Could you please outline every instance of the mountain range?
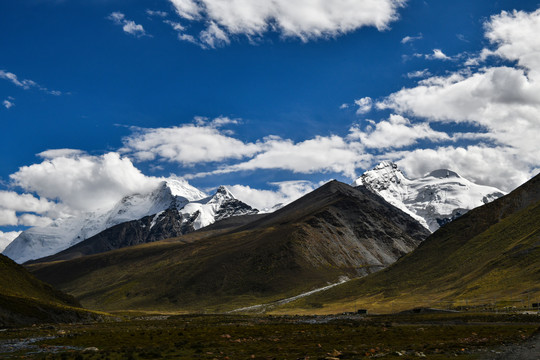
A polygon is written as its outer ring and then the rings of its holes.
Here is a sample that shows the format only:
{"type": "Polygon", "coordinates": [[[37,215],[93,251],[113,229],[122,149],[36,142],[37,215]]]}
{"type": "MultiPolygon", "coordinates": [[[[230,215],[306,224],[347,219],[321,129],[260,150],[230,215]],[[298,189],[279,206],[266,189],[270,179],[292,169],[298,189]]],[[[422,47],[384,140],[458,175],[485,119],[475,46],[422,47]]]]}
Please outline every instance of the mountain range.
{"type": "Polygon", "coordinates": [[[290,296],[335,282],[345,277],[352,278],[375,272],[387,266],[414,249],[429,235],[429,231],[411,217],[364,188],[355,188],[336,181],[332,181],[275,212],[264,216],[243,217],[241,221],[222,226],[218,222],[209,229],[202,229],[179,238],[127,247],[113,251],[61,261],[55,261],[32,264],[27,266],[37,277],[77,297],[84,306],[95,309],[115,310],[122,309],[169,310],[178,309],[198,311],[209,310],[222,311],[290,296]]]}
{"type": "MultiPolygon", "coordinates": [[[[4,249],[3,254],[20,263],[55,254],[81,242],[117,225],[141,219],[139,230],[143,231],[146,241],[160,240],[166,237],[156,237],[157,233],[164,230],[163,219],[174,217],[175,223],[166,230],[163,236],[176,236],[199,229],[221,219],[231,216],[257,213],[258,211],[236,199],[225,187],[218,188],[214,195],[208,196],[182,180],[170,179],[162,182],[156,189],[148,193],[126,196],[111,209],[86,213],[79,216],[57,219],[50,225],[43,227],[33,227],[23,232],[11,243],[4,249]]],[[[129,245],[137,243],[137,239],[131,239],[125,244],[129,245]]]]}
{"type": "Polygon", "coordinates": [[[273,213],[261,214],[232,196],[225,187],[220,187],[213,196],[192,200],[174,194],[165,182],[149,196],[137,195],[125,198],[110,214],[142,213],[141,207],[130,209],[132,205],[144,204],[148,212],[165,208],[153,214],[114,225],[60,252],[25,265],[35,277],[74,297],[86,307],[98,310],[226,311],[268,303],[278,304],[279,312],[332,312],[349,310],[353,304],[387,311],[390,303],[409,308],[417,304],[429,305],[436,301],[451,302],[509,296],[539,295],[540,231],[540,175],[509,194],[490,202],[491,198],[500,195],[492,189],[472,184],[449,170],[438,170],[420,179],[406,179],[393,163],[382,163],[351,186],[333,180],[273,213]],[[412,193],[433,211],[416,212],[412,193]],[[282,306],[281,300],[311,292],[316,289],[325,289],[282,306]],[[389,196],[401,195],[397,208],[377,193],[389,196]],[[435,220],[441,227],[432,233],[426,227],[427,219],[435,220]],[[474,202],[488,202],[472,210],[466,208],[474,202]],[[423,214],[424,224],[417,220],[423,214]],[[442,197],[443,191],[453,196],[442,197]]]}
{"type": "MultiPolygon", "coordinates": [[[[87,213],[74,217],[58,219],[48,226],[31,228],[25,231],[2,252],[19,263],[44,258],[48,261],[55,259],[66,259],[115,249],[127,246],[179,236],[202,228],[219,220],[232,216],[254,214],[259,212],[234,197],[226,187],[219,187],[213,196],[208,196],[183,180],[169,179],[160,184],[155,190],[145,194],[134,194],[124,198],[110,210],[87,213]]],[[[437,170],[421,178],[409,180],[392,162],[382,162],[373,169],[365,173],[353,183],[353,187],[362,185],[411,216],[431,231],[474,208],[502,196],[503,192],[495,188],[475,184],[463,178],[454,172],[445,169],[437,170]]],[[[275,205],[272,210],[278,209],[283,205],[275,205]]]]}

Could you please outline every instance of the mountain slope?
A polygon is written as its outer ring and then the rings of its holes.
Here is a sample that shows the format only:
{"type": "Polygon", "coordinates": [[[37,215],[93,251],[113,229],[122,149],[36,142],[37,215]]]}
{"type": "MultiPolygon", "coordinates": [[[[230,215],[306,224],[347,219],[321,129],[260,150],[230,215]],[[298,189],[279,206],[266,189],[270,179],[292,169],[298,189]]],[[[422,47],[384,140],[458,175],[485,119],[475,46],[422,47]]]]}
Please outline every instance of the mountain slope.
{"type": "Polygon", "coordinates": [[[308,307],[308,303],[327,304],[328,311],[360,305],[389,312],[392,302],[393,309],[432,306],[440,301],[456,304],[492,303],[496,299],[536,299],[540,297],[540,175],[537,176],[508,195],[473,210],[435,232],[413,252],[381,272],[334,288],[326,292],[290,305],[297,308],[308,307]]]}
{"type": "Polygon", "coordinates": [[[384,198],[388,202],[414,217],[424,226],[433,232],[443,225],[464,214],[469,210],[490,202],[505,194],[501,191],[493,187],[475,184],[450,170],[442,169],[436,170],[421,178],[411,179],[405,177],[396,164],[386,161],[376,166],[373,170],[368,171],[354,182],[354,186],[362,185],[384,198]]]}
{"type": "Polygon", "coordinates": [[[16,325],[32,324],[37,322],[72,321],[78,320],[89,317],[91,315],[79,307],[81,305],[72,297],[55,289],[51,286],[37,279],[21,266],[17,264],[7,257],[0,255],[0,327],[16,325]]]}
{"type": "Polygon", "coordinates": [[[356,277],[381,269],[417,246],[430,233],[411,218],[365,189],[358,189],[333,181],[274,213],[265,216],[231,231],[187,243],[181,239],[156,242],[66,261],[30,265],[29,269],[38,277],[52,283],[78,298],[86,306],[97,309],[114,309],[211,310],[220,311],[293,295],[337,281],[342,276],[356,277]]]}
{"type": "MultiPolygon", "coordinates": [[[[144,218],[150,216],[163,220],[161,213],[167,210],[174,210],[178,213],[176,217],[182,224],[176,224],[170,223],[161,227],[171,229],[163,236],[177,236],[186,232],[198,229],[228,216],[251,214],[258,212],[236,199],[226,188],[220,187],[214,195],[209,197],[184,181],[174,179],[170,179],[161,183],[156,189],[149,193],[131,195],[124,198],[110,210],[84,214],[78,217],[62,218],[45,227],[36,227],[26,230],[5,249],[3,253],[19,263],[55,254],[111,228],[116,225],[144,218]]],[[[124,235],[132,233],[135,237],[130,239],[118,240],[111,239],[111,245],[107,249],[118,248],[113,246],[114,241],[128,245],[143,242],[137,232],[148,233],[143,229],[135,230],[136,221],[125,226],[133,231],[123,230],[124,235]]],[[[155,231],[147,235],[147,241],[163,240],[155,231]]],[[[142,221],[140,225],[144,227],[146,222],[142,221]]],[[[117,235],[118,231],[108,232],[117,235]]]]}
{"type": "MultiPolygon", "coordinates": [[[[189,204],[191,209],[182,209],[183,214],[175,208],[171,208],[154,215],[148,216],[141,219],[122,223],[105,230],[71,247],[56,254],[28,262],[28,263],[47,262],[73,259],[78,257],[100,253],[131,246],[173,238],[204,228],[207,222],[220,222],[225,219],[252,216],[258,212],[232,196],[223,186],[216,193],[213,197],[189,204]]],[[[234,219],[228,222],[235,224],[234,219]]]]}

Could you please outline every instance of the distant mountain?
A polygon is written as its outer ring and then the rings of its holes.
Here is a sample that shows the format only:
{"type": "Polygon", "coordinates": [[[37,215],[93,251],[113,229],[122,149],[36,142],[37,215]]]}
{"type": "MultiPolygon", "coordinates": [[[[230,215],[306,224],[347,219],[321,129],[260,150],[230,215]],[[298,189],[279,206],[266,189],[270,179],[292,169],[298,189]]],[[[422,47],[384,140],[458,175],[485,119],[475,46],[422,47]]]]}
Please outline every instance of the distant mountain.
{"type": "Polygon", "coordinates": [[[219,222],[224,219],[256,214],[257,210],[234,198],[232,194],[224,187],[219,187],[214,196],[187,204],[179,211],[175,206],[154,215],[147,216],[141,219],[121,223],[105,230],[91,237],[56,254],[28,262],[29,263],[74,259],[78,257],[100,253],[125,247],[177,237],[205,227],[209,223],[219,222]]]}
{"type": "Polygon", "coordinates": [[[507,305],[523,306],[528,299],[535,302],[540,298],[540,174],[509,194],[492,202],[472,210],[436,231],[414,251],[383,271],[336,287],[325,292],[304,299],[295,304],[288,304],[293,308],[309,308],[312,303],[318,304],[322,312],[362,306],[379,311],[387,311],[424,306],[434,306],[490,304],[497,300],[507,301],[507,305]]]}
{"type": "Polygon", "coordinates": [[[462,177],[453,171],[445,169],[436,170],[421,178],[409,179],[398,169],[397,165],[391,162],[385,161],[376,166],[373,170],[368,171],[354,182],[353,186],[362,185],[418,220],[422,225],[432,231],[462,215],[471,209],[488,203],[506,194],[497,188],[476,184],[462,177]]]}
{"type": "Polygon", "coordinates": [[[35,264],[27,266],[39,278],[50,282],[78,298],[86,306],[96,309],[210,310],[220,311],[294,295],[335,282],[344,276],[354,277],[378,271],[413,250],[430,232],[409,216],[364,188],[355,188],[333,180],[309,194],[273,213],[262,216],[240,217],[232,223],[229,218],[212,226],[181,237],[69,260],[35,264]]]}
{"type": "Polygon", "coordinates": [[[87,213],[74,217],[58,219],[48,226],[31,228],[23,232],[4,250],[3,254],[20,263],[58,253],[95,235],[118,224],[153,216],[158,219],[163,211],[175,208],[181,217],[182,224],[178,226],[185,230],[196,230],[228,216],[239,215],[258,212],[238,200],[224,187],[220,187],[214,195],[209,197],[183,180],[170,179],[163,182],[153,191],[145,194],[136,194],[125,197],[110,210],[87,213]]]}
{"type": "Polygon", "coordinates": [[[37,279],[24,268],[3,255],[0,255],[0,327],[19,325],[26,325],[43,322],[71,322],[92,317],[93,315],[80,308],[80,304],[72,297],[55,289],[51,286],[37,279]]]}

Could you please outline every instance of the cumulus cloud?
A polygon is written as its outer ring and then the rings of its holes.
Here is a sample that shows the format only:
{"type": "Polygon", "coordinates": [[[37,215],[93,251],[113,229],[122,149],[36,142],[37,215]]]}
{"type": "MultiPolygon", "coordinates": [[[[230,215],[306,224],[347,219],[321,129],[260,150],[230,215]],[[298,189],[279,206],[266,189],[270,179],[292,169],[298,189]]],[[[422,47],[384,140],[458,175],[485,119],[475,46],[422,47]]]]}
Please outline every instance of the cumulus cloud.
{"type": "Polygon", "coordinates": [[[466,68],[441,76],[434,76],[421,80],[415,87],[402,89],[376,104],[379,109],[388,109],[431,122],[452,123],[466,123],[483,130],[478,138],[496,144],[490,146],[483,142],[475,146],[463,147],[447,147],[419,150],[400,154],[404,159],[400,162],[413,171],[420,171],[416,162],[434,161],[442,166],[446,164],[466,175],[483,182],[498,185],[505,190],[511,189],[538,172],[540,153],[537,136],[540,132],[540,40],[537,35],[540,31],[540,9],[530,13],[521,11],[505,12],[494,16],[485,24],[486,36],[492,47],[483,49],[477,61],[484,61],[490,57],[515,62],[518,66],[485,66],[474,71],[466,68]]]}
{"type": "Polygon", "coordinates": [[[369,0],[363,1],[341,0],[332,0],[322,1],[314,0],[298,1],[280,0],[268,1],[238,0],[170,0],[179,16],[189,21],[199,21],[208,24],[207,29],[202,31],[199,37],[202,43],[209,47],[221,46],[230,43],[230,35],[244,35],[251,39],[260,37],[269,31],[277,32],[284,37],[297,38],[304,42],[313,39],[339,36],[365,26],[373,26],[380,30],[388,28],[389,24],[397,18],[397,10],[405,4],[405,0],[369,0]]]}
{"type": "Polygon", "coordinates": [[[365,97],[354,101],[355,105],[359,106],[356,112],[358,114],[364,114],[369,112],[372,108],[373,104],[373,100],[369,97],[365,97]]]}
{"type": "Polygon", "coordinates": [[[0,226],[4,226],[13,225],[13,226],[18,225],[18,220],[16,212],[13,210],[4,208],[0,208],[0,226]]]}
{"type": "Polygon", "coordinates": [[[376,127],[368,126],[367,131],[362,131],[357,127],[351,127],[349,138],[359,140],[365,147],[377,149],[384,148],[400,148],[412,145],[421,139],[428,139],[433,142],[447,140],[451,140],[450,136],[446,133],[433,130],[428,123],[411,124],[409,120],[400,115],[392,114],[387,121],[381,121],[374,126],[376,127]]]}
{"type": "Polygon", "coordinates": [[[21,231],[17,231],[5,232],[0,231],[0,252],[2,252],[14,239],[20,235],[21,231]]]}
{"type": "Polygon", "coordinates": [[[320,136],[297,143],[289,139],[283,139],[277,136],[267,136],[257,144],[260,150],[257,154],[247,161],[231,165],[225,165],[214,171],[189,175],[185,176],[189,178],[243,171],[251,171],[265,169],[277,169],[286,170],[296,173],[310,174],[320,172],[326,173],[331,172],[343,174],[352,178],[356,175],[355,170],[359,167],[365,167],[369,162],[371,155],[365,153],[362,145],[357,142],[349,142],[345,138],[335,135],[330,136],[320,136]]]}
{"type": "Polygon", "coordinates": [[[284,206],[296,200],[302,196],[314,190],[318,185],[309,181],[301,180],[299,181],[289,181],[269,183],[273,186],[278,188],[275,190],[265,190],[257,189],[244,185],[228,185],[227,187],[233,194],[236,198],[261,211],[269,211],[273,208],[278,205],[284,206]]]}
{"type": "Polygon", "coordinates": [[[221,161],[229,159],[240,159],[254,154],[260,151],[261,145],[253,143],[245,143],[228,135],[216,127],[217,124],[223,125],[227,121],[214,120],[218,122],[208,126],[194,125],[190,124],[172,128],[136,129],[135,133],[123,140],[124,147],[120,150],[140,161],[146,161],[158,158],[162,160],[179,163],[188,166],[200,163],[221,161]]]}
{"type": "MultiPolygon", "coordinates": [[[[42,86],[36,82],[32,80],[26,79],[19,79],[17,75],[8,71],[0,70],[0,79],[4,79],[21,88],[25,90],[37,89],[44,92],[49,94],[58,96],[63,93],[60,91],[54,90],[50,90],[47,88],[42,86]]],[[[6,106],[6,101],[9,100],[13,100],[13,98],[8,98],[4,103],[4,106],[6,106]]]]}
{"type": "Polygon", "coordinates": [[[33,226],[37,224],[47,224],[51,222],[51,218],[53,218],[63,214],[63,207],[49,200],[41,198],[37,198],[30,194],[19,194],[13,191],[0,191],[0,226],[12,225],[13,226],[33,226]]]}
{"type": "Polygon", "coordinates": [[[136,37],[141,37],[147,35],[147,34],[142,25],[138,24],[131,20],[126,19],[125,14],[118,12],[112,12],[107,18],[117,25],[122,26],[123,31],[127,33],[136,37]]]}
{"type": "Polygon", "coordinates": [[[157,185],[159,179],[145,176],[136,168],[128,158],[122,157],[117,153],[112,152],[99,156],[71,153],[60,151],[57,157],[52,157],[53,153],[49,151],[46,155],[44,161],[40,163],[22,167],[10,177],[14,184],[29,192],[35,193],[43,198],[56,200],[73,211],[85,211],[112,206],[124,196],[134,193],[147,191],[157,185]]]}

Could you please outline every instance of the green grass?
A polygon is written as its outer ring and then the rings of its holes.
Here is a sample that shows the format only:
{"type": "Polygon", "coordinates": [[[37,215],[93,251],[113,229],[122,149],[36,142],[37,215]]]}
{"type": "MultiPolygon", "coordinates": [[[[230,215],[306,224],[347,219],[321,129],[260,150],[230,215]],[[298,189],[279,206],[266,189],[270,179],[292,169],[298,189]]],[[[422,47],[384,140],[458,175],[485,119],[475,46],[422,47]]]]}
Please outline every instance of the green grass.
{"type": "Polygon", "coordinates": [[[101,315],[80,308],[80,304],[73,297],[55,289],[51,286],[37,279],[21,266],[4,256],[0,254],[0,326],[9,326],[56,321],[74,321],[83,319],[94,318],[101,315]]]}
{"type": "Polygon", "coordinates": [[[456,356],[460,359],[476,359],[503,344],[518,343],[529,339],[539,327],[538,318],[525,316],[515,317],[488,315],[443,314],[439,315],[371,316],[365,318],[353,317],[265,317],[206,315],[173,316],[166,320],[128,320],[117,322],[49,326],[0,332],[0,343],[8,339],[44,337],[55,337],[35,343],[36,348],[28,348],[12,354],[0,353],[1,358],[54,359],[252,359],[323,359],[327,358],[352,359],[377,357],[387,359],[407,358],[424,355],[429,359],[445,359],[456,356]],[[98,351],[82,351],[89,347],[96,347],[98,351]],[[37,349],[42,353],[33,354],[37,349]]]}

